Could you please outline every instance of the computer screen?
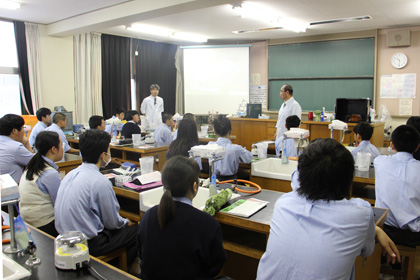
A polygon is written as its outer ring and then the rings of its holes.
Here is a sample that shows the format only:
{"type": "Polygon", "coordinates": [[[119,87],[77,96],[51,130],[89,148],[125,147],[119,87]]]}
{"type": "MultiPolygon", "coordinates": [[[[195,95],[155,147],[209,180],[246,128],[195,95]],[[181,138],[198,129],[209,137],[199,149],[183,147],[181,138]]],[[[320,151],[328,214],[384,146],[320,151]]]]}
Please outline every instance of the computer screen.
{"type": "Polygon", "coordinates": [[[336,119],[346,122],[351,122],[370,121],[369,116],[370,103],[370,99],[366,98],[367,99],[356,99],[340,98],[336,98],[336,107],[335,111],[336,115],[336,119]]]}

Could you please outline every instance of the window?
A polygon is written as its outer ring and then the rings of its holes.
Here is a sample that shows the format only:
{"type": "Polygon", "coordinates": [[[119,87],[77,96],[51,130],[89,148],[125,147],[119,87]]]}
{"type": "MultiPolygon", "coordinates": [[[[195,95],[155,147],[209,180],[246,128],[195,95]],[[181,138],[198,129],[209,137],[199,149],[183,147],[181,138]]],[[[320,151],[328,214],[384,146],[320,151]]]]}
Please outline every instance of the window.
{"type": "Polygon", "coordinates": [[[2,38],[2,42],[0,45],[0,117],[8,113],[21,114],[21,102],[19,86],[18,63],[14,30],[14,26],[12,22],[0,21],[0,37],[2,38]]]}

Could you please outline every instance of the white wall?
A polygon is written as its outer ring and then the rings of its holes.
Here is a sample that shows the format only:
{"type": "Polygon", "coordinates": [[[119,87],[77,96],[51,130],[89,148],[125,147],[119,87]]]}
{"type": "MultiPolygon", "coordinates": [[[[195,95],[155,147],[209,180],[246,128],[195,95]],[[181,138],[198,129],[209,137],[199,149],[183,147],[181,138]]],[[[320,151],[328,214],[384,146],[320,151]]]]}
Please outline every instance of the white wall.
{"type": "Polygon", "coordinates": [[[40,67],[42,99],[42,103],[41,106],[49,108],[53,110],[55,106],[62,105],[69,111],[74,111],[75,107],[74,78],[73,49],[73,37],[53,37],[47,35],[47,26],[39,24],[40,40],[40,67]]]}

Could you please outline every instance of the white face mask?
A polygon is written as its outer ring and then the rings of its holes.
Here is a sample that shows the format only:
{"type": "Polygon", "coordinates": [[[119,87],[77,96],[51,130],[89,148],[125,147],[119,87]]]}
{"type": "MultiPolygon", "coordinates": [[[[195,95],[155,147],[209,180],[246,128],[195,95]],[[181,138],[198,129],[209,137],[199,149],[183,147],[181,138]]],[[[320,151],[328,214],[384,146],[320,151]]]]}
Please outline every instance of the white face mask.
{"type": "MultiPolygon", "coordinates": [[[[108,165],[111,161],[111,156],[110,156],[108,161],[104,161],[105,163],[104,167],[108,165]]],[[[104,153],[107,154],[109,153],[104,153]]]]}

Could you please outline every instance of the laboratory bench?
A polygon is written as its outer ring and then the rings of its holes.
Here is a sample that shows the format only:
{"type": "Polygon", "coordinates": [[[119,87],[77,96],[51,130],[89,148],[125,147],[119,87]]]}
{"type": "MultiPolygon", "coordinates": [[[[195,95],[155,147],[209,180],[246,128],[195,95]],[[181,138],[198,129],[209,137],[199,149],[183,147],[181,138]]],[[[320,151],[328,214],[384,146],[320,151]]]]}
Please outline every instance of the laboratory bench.
{"type": "MultiPolygon", "coordinates": [[[[23,256],[17,253],[11,254],[5,254],[10,258],[31,272],[31,276],[25,279],[33,280],[58,279],[56,280],[79,279],[98,279],[91,275],[87,270],[60,270],[55,267],[54,241],[53,237],[41,231],[34,227],[26,225],[31,229],[31,234],[37,246],[36,255],[41,261],[41,263],[32,267],[25,265],[25,261],[29,258],[27,255],[23,256]]],[[[92,256],[90,256],[90,265],[102,275],[106,279],[139,279],[92,256]]],[[[6,216],[5,221],[8,221],[7,214],[2,213],[3,216],[6,216]]],[[[3,239],[5,236],[7,234],[3,234],[3,239]]]]}
{"type": "Polygon", "coordinates": [[[78,155],[66,153],[64,153],[63,159],[57,162],[56,163],[58,167],[58,171],[61,173],[64,172],[64,175],[68,173],[72,170],[76,168],[82,164],[82,157],[78,155]]]}
{"type": "MultiPolygon", "coordinates": [[[[252,195],[240,193],[242,198],[252,197],[270,202],[267,206],[247,219],[231,215],[220,213],[215,214],[216,220],[220,223],[223,235],[223,244],[228,255],[228,259],[223,269],[222,273],[236,279],[255,279],[259,260],[265,251],[270,229],[270,222],[273,214],[275,203],[284,193],[280,192],[267,190],[263,189],[260,193],[252,195]]],[[[144,213],[139,210],[139,193],[128,188],[115,186],[113,187],[121,206],[120,214],[139,222],[144,213]]],[[[374,255],[366,260],[359,256],[356,261],[356,279],[379,279],[380,258],[381,250],[380,245],[375,248],[374,255]]],[[[388,215],[389,209],[373,208],[375,217],[375,222],[378,226],[382,226],[388,215]]]]}

